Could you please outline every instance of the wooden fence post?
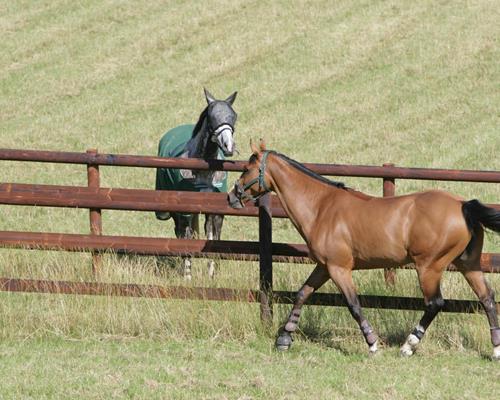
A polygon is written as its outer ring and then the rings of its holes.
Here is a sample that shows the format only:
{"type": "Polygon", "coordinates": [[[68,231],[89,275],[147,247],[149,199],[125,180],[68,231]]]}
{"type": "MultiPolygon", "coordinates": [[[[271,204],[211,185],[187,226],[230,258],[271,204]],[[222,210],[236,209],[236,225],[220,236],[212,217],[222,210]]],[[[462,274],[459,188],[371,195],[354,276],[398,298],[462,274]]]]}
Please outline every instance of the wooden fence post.
{"type": "Polygon", "coordinates": [[[266,323],[272,324],[273,310],[273,282],[272,259],[272,216],[270,207],[271,203],[271,197],[269,193],[259,199],[258,206],[259,204],[259,267],[260,265],[259,276],[260,304],[261,320],[266,323]]]}
{"type": "MultiPolygon", "coordinates": [[[[390,197],[395,195],[395,178],[383,178],[383,197],[390,197]]],[[[385,281],[387,286],[395,286],[396,273],[395,269],[384,269],[384,275],[385,281]]],[[[394,163],[384,163],[382,167],[394,167],[394,163]]]]}
{"type": "MultiPolygon", "coordinates": [[[[90,235],[102,235],[102,222],[101,209],[91,208],[89,209],[90,221],[90,235]]],[[[88,187],[98,189],[100,186],[100,181],[99,166],[94,164],[87,164],[87,169],[88,187]]],[[[92,251],[92,271],[95,277],[96,276],[100,268],[102,261],[101,256],[98,251],[92,251]]],[[[97,149],[88,149],[87,152],[89,154],[97,154],[97,149]]]]}

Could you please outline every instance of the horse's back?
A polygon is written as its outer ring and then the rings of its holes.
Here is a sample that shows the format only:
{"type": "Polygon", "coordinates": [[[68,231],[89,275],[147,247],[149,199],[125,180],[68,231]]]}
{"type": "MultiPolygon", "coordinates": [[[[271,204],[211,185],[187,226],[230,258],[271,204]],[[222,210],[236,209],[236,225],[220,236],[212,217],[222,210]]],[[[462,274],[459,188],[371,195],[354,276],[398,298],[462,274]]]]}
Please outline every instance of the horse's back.
{"type": "Polygon", "coordinates": [[[191,138],[194,127],[194,125],[190,124],[184,124],[176,127],[166,132],[160,140],[158,150],[158,156],[163,157],[178,157],[182,155],[185,151],[187,143],[191,138]]]}
{"type": "Polygon", "coordinates": [[[451,243],[458,244],[468,240],[467,228],[461,210],[461,199],[447,192],[436,190],[384,198],[372,198],[367,201],[359,199],[348,199],[350,204],[346,208],[349,217],[348,224],[354,245],[354,255],[361,260],[380,259],[389,259],[404,262],[408,255],[429,253],[430,249],[445,247],[451,243]],[[450,238],[445,243],[444,238],[450,238]],[[379,244],[373,247],[373,243],[379,244]]]}

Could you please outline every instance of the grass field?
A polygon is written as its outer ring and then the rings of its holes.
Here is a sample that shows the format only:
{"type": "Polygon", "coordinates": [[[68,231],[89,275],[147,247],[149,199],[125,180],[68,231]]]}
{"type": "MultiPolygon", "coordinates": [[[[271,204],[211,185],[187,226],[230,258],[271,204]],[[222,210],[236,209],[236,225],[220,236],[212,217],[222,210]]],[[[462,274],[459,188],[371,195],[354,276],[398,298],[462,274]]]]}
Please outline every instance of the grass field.
{"type": "Polygon", "coordinates": [[[465,399],[483,399],[494,398],[499,389],[498,366],[484,361],[467,352],[452,355],[448,352],[420,355],[411,360],[400,359],[394,349],[374,358],[325,350],[323,346],[309,344],[284,354],[274,352],[269,343],[262,340],[249,341],[243,348],[240,342],[211,340],[157,341],[138,339],[69,341],[44,339],[24,342],[8,341],[0,344],[0,355],[3,367],[0,371],[3,397],[112,399],[119,398],[178,399],[248,399],[259,398],[302,399],[306,393],[313,393],[317,399],[346,399],[361,398],[396,399],[412,398],[421,399],[456,399],[458,394],[465,399]]]}
{"type": "MultiPolygon", "coordinates": [[[[236,136],[242,159],[248,157],[248,140],[264,137],[270,147],[303,162],[379,165],[388,161],[400,166],[500,170],[500,90],[499,8],[495,1],[340,1],[336,2],[238,1],[20,1],[0,2],[0,147],[76,151],[98,148],[100,152],[154,155],[161,134],[177,124],[194,122],[204,106],[203,86],[222,99],[235,90],[240,91],[234,107],[239,114],[236,136]]],[[[491,348],[485,315],[441,315],[428,331],[420,352],[410,361],[397,357],[398,347],[421,313],[367,310],[367,316],[384,340],[384,355],[373,360],[366,357],[366,349],[352,319],[344,309],[307,307],[294,349],[288,354],[274,354],[271,349],[275,331],[289,309],[277,306],[274,326],[270,329],[260,326],[256,305],[17,294],[0,293],[0,326],[1,398],[278,398],[298,398],[305,393],[316,398],[492,398],[499,390],[499,367],[487,360],[491,348]]],[[[89,255],[0,249],[0,275],[31,278],[91,280],[89,255]]],[[[88,232],[88,211],[0,206],[0,229],[82,233],[88,232]]],[[[85,167],[1,162],[0,181],[86,185],[85,167]]],[[[153,275],[153,259],[121,259],[109,254],[104,261],[103,281],[169,284],[184,283],[174,272],[153,275]]],[[[151,236],[173,236],[173,225],[156,221],[152,213],[104,211],[104,234],[151,236]]],[[[258,273],[256,263],[222,262],[216,281],[207,281],[202,260],[196,262],[193,285],[257,288],[258,273]]],[[[491,203],[500,203],[500,187],[495,184],[397,181],[398,194],[437,187],[491,203]]],[[[399,272],[395,289],[385,289],[381,271],[356,273],[355,279],[361,293],[421,296],[412,271],[399,272]]],[[[102,167],[103,187],[153,188],[154,170],[102,167]]],[[[312,267],[280,264],[274,269],[277,289],[296,290],[312,267]]],[[[254,240],[258,234],[254,219],[226,218],[223,239],[254,240]]],[[[446,298],[475,298],[460,275],[447,273],[442,286],[446,298]]],[[[274,241],[300,242],[300,238],[287,221],[274,221],[274,241]]],[[[374,195],[381,195],[381,180],[343,178],[348,185],[374,195]]],[[[500,236],[488,235],[484,250],[500,253],[500,236]]],[[[488,276],[493,288],[500,292],[500,277],[488,276]]],[[[324,291],[337,290],[329,283],[324,291]]]]}

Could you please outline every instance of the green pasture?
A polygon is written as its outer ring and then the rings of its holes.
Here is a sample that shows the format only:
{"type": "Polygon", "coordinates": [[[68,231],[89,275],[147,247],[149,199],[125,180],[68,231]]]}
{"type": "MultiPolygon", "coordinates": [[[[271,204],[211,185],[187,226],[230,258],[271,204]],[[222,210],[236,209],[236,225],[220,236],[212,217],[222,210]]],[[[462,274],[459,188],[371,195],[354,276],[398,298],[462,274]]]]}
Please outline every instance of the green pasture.
{"type": "Polygon", "coordinates": [[[45,339],[24,341],[6,341],[0,344],[0,358],[3,367],[0,371],[2,398],[34,398],[39,399],[60,398],[111,399],[127,398],[140,399],[286,399],[297,400],[305,398],[334,399],[374,398],[379,399],[493,399],[500,388],[498,366],[487,362],[468,352],[457,354],[442,351],[431,354],[419,355],[412,359],[400,359],[394,349],[374,358],[328,350],[321,345],[312,344],[292,350],[286,354],[276,353],[268,342],[262,340],[248,341],[244,347],[240,342],[213,340],[182,340],[156,341],[141,339],[120,338],[111,340],[75,340],[45,339]]]}
{"type": "MultiPolygon", "coordinates": [[[[0,1],[0,147],[84,152],[89,147],[104,153],[154,155],[162,133],[176,125],[195,122],[204,106],[203,86],[221,99],[238,89],[235,108],[239,115],[235,136],[242,160],[249,156],[249,139],[265,138],[267,146],[302,162],[373,165],[391,162],[399,166],[500,171],[500,24],[500,9],[496,1],[156,1],[14,1],[0,1]]],[[[420,312],[365,310],[383,340],[383,355],[368,360],[366,347],[350,314],[343,308],[306,307],[298,336],[290,353],[278,354],[272,350],[274,334],[290,308],[276,305],[273,327],[261,326],[256,304],[0,293],[0,398],[225,398],[229,399],[296,398],[494,398],[500,387],[499,366],[490,362],[491,345],[485,315],[440,315],[428,331],[419,351],[411,360],[400,360],[397,349],[419,318],[420,312]]],[[[0,276],[85,281],[92,280],[89,255],[0,249],[0,276]]],[[[88,233],[88,210],[0,206],[0,230],[88,233]]],[[[86,167],[1,161],[0,182],[86,185],[86,167]]],[[[155,274],[154,258],[120,258],[112,254],[105,256],[100,281],[170,285],[185,284],[173,270],[155,274]]],[[[173,224],[157,221],[152,213],[103,211],[104,234],[173,237],[173,224]]],[[[207,279],[204,260],[195,260],[193,286],[258,288],[258,264],[221,261],[216,280],[207,279]]],[[[500,203],[499,184],[397,181],[397,194],[437,187],[488,203],[500,203]]],[[[385,288],[382,271],[355,272],[355,280],[362,294],[421,296],[413,271],[398,271],[396,288],[385,288]]],[[[101,167],[101,184],[107,187],[154,188],[154,169],[101,167]]],[[[312,269],[311,265],[276,264],[274,284],[278,290],[297,290],[312,269]]],[[[227,217],[222,239],[256,240],[258,233],[255,219],[227,217]]],[[[442,283],[445,298],[475,299],[461,275],[449,272],[442,283]]],[[[373,195],[382,195],[382,180],[342,177],[347,185],[373,195]]],[[[273,220],[275,242],[301,242],[300,238],[287,220],[273,220]]],[[[500,236],[487,234],[485,251],[500,252],[500,236]]],[[[495,291],[500,292],[500,276],[487,276],[495,291]]],[[[323,291],[337,291],[331,283],[323,291]]]]}

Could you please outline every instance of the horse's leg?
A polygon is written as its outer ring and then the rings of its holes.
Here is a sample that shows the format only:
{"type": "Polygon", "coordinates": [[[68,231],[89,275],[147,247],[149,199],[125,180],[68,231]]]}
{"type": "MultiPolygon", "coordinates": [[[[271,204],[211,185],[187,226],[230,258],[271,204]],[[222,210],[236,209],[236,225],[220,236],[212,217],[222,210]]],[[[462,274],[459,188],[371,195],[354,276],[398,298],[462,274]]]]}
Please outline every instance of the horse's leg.
{"type": "Polygon", "coordinates": [[[486,281],[482,271],[477,269],[471,270],[467,270],[460,268],[462,273],[471,287],[478,297],[485,311],[490,327],[491,340],[493,347],[493,352],[492,359],[500,362],[500,329],[499,325],[496,305],[493,291],[486,281]]]}
{"type": "Polygon", "coordinates": [[[498,320],[497,309],[494,296],[494,291],[490,288],[480,267],[480,261],[484,237],[484,231],[480,226],[476,226],[471,239],[465,251],[456,259],[453,262],[463,275],[479,299],[485,311],[490,327],[491,341],[493,345],[493,351],[492,360],[500,361],[500,329],[498,320]]]}
{"type": "Polygon", "coordinates": [[[370,354],[375,354],[378,349],[378,338],[368,321],[363,314],[359,300],[352,277],[352,269],[342,267],[335,265],[328,265],[328,271],[330,276],[346,299],[349,311],[358,324],[368,346],[370,354]]]}
{"type": "Polygon", "coordinates": [[[287,321],[281,330],[276,342],[276,346],[278,350],[287,350],[291,346],[292,340],[291,334],[297,329],[301,311],[303,305],[312,293],[321,287],[330,277],[327,270],[324,266],[317,265],[301,288],[297,293],[296,299],[287,321]]]}
{"type": "MultiPolygon", "coordinates": [[[[205,233],[208,240],[220,240],[224,216],[216,214],[210,214],[206,216],[205,223],[205,233]]],[[[214,260],[208,260],[208,276],[213,279],[215,272],[216,268],[216,264],[214,260]]]]}
{"type": "MultiPolygon", "coordinates": [[[[421,289],[423,293],[425,305],[425,311],[419,323],[409,335],[400,350],[402,356],[411,356],[422,339],[426,330],[439,312],[444,306],[444,300],[441,294],[440,285],[442,274],[444,269],[443,262],[438,263],[432,263],[421,266],[417,265],[417,271],[421,289]]],[[[449,264],[446,261],[445,266],[449,264]]]]}
{"type": "MultiPolygon", "coordinates": [[[[175,213],[177,214],[173,214],[175,223],[175,232],[177,238],[188,239],[193,239],[195,232],[193,228],[193,224],[194,218],[197,218],[197,216],[191,215],[185,215],[175,213]]],[[[191,270],[192,262],[191,257],[184,257],[182,261],[183,263],[183,273],[184,279],[188,280],[192,280],[192,274],[191,270]]]]}

